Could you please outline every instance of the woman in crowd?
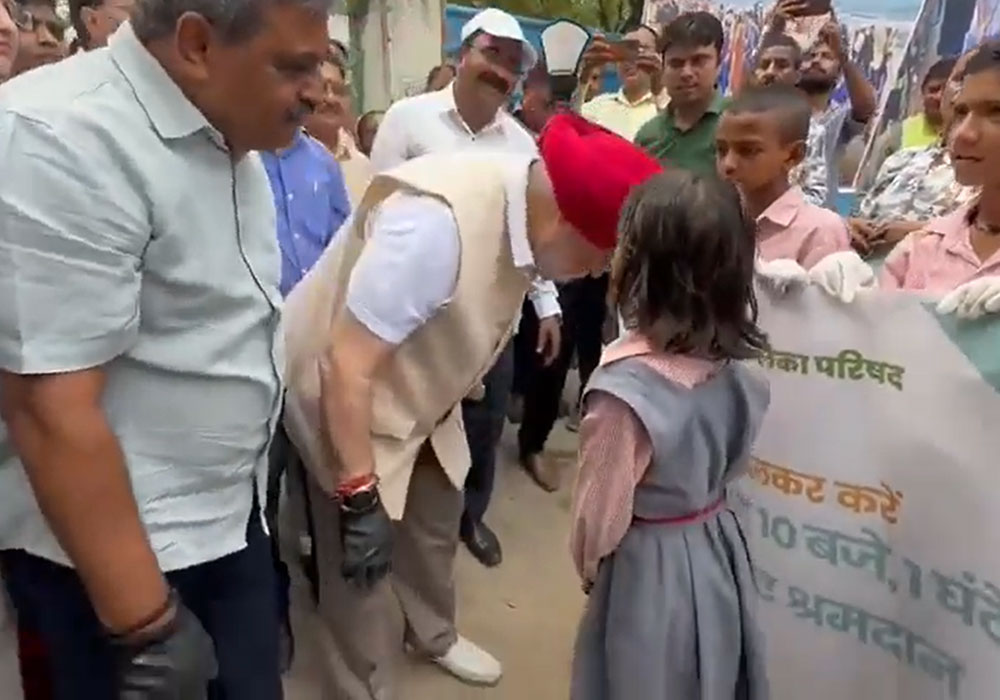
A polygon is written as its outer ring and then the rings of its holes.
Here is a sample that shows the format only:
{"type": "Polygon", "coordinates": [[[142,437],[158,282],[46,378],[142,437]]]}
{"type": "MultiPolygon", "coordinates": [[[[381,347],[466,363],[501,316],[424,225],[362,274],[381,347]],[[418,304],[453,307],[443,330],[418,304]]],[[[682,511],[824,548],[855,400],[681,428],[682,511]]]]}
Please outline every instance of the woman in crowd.
{"type": "MultiPolygon", "coordinates": [[[[953,105],[953,119],[949,133],[949,152],[958,184],[981,189],[981,194],[945,216],[932,220],[907,236],[887,257],[878,285],[881,289],[901,289],[925,292],[940,298],[937,311],[969,318],[1000,312],[1000,123],[995,116],[1000,108],[1000,42],[991,42],[973,51],[964,70],[962,84],[953,105]]],[[[845,259],[836,268],[829,266],[819,285],[842,300],[852,300],[861,288],[871,285],[875,275],[862,261],[845,259]]]]}
{"type": "Polygon", "coordinates": [[[941,109],[946,131],[939,140],[930,145],[902,149],[891,156],[883,163],[873,184],[859,205],[858,216],[848,220],[855,244],[864,254],[877,247],[887,248],[899,243],[907,234],[918,229],[926,222],[970,201],[976,195],[976,189],[960,185],[956,180],[947,146],[947,129],[953,118],[953,103],[957,95],[965,68],[973,52],[969,52],[952,62],[952,68],[943,93],[941,109]]]}

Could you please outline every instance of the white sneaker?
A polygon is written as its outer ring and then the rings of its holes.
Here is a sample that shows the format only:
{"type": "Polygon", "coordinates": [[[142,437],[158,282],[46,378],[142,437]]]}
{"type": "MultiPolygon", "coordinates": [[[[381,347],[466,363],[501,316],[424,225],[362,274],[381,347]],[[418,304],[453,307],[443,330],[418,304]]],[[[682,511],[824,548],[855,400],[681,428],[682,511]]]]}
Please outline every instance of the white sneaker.
{"type": "Polygon", "coordinates": [[[502,675],[502,666],[497,659],[462,636],[458,636],[457,640],[444,656],[433,658],[434,662],[463,682],[474,685],[492,686],[498,683],[502,675]]]}

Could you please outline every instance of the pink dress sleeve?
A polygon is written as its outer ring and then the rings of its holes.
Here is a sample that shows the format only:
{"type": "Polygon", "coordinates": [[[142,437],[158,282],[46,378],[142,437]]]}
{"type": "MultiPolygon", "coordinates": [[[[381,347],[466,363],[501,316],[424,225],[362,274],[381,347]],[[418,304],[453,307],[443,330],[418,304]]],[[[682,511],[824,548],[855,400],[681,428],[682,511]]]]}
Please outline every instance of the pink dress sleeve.
{"type": "Polygon", "coordinates": [[[606,393],[596,392],[588,398],[588,407],[580,428],[579,472],[571,509],[572,522],[570,547],[576,568],[586,588],[595,581],[599,562],[616,549],[625,535],[632,521],[634,492],[649,466],[652,455],[652,447],[648,435],[635,414],[624,402],[606,393]]]}

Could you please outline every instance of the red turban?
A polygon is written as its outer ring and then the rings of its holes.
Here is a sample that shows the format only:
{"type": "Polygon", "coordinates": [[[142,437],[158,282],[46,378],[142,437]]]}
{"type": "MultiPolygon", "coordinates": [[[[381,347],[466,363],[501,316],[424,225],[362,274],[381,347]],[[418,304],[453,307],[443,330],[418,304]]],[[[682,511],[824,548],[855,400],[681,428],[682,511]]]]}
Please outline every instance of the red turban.
{"type": "Polygon", "coordinates": [[[559,113],[549,119],[539,138],[540,151],[553,187],[556,201],[562,216],[590,242],[602,250],[612,249],[616,244],[619,213],[632,187],[662,170],[661,165],[644,151],[611,132],[573,113],[559,113]]]}

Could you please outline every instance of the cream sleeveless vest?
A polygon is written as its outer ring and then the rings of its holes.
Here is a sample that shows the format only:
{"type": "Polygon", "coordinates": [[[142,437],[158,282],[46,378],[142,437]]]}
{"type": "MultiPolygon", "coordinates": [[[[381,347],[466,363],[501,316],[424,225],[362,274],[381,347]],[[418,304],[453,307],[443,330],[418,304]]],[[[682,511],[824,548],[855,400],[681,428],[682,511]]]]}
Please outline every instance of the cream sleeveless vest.
{"type": "Polygon", "coordinates": [[[319,408],[319,360],[327,348],[331,325],[343,312],[350,275],[366,244],[369,216],[383,200],[398,192],[437,197],[450,207],[458,225],[461,251],[457,282],[451,301],[401,344],[373,383],[372,445],[384,501],[391,517],[401,519],[413,466],[419,449],[428,440],[452,484],[461,489],[471,463],[459,404],[480,382],[513,333],[513,324],[530,284],[532,271],[514,267],[506,221],[506,180],[512,162],[494,154],[469,153],[424,156],[373,178],[350,224],[344,226],[317,264],[288,297],[284,314],[288,364],[285,425],[308,467],[324,488],[333,493],[336,464],[329,451],[319,408]]]}

